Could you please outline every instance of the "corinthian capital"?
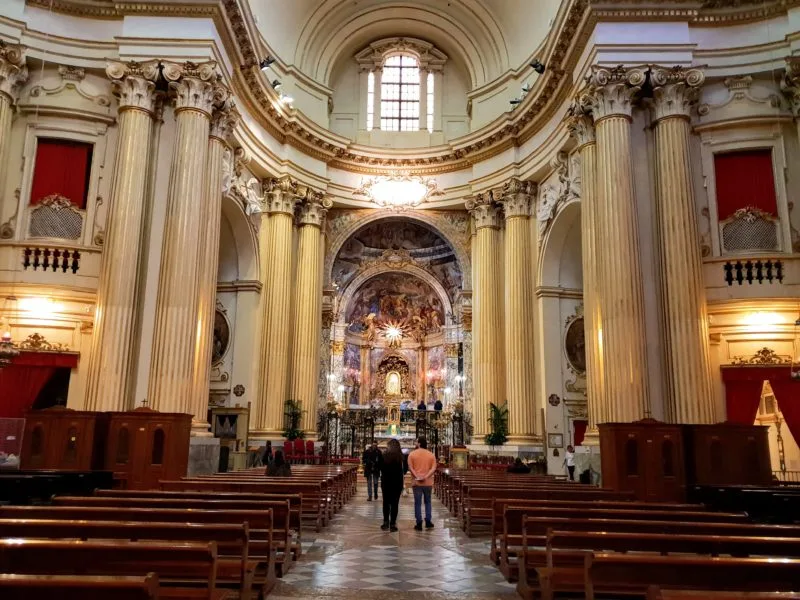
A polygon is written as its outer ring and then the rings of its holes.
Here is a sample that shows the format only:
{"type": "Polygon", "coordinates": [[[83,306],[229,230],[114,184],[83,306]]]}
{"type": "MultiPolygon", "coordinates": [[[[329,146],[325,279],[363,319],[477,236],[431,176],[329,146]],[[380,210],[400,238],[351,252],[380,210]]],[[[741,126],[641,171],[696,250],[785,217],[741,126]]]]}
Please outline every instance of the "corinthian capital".
{"type": "Polygon", "coordinates": [[[297,218],[299,226],[304,226],[309,225],[321,228],[328,210],[332,207],[332,201],[319,192],[306,189],[305,198],[302,202],[298,204],[297,213],[297,218]]]}
{"type": "Polygon", "coordinates": [[[784,75],[780,86],[790,101],[794,116],[800,116],[800,56],[792,56],[786,58],[786,65],[784,75]]]}
{"type": "Polygon", "coordinates": [[[591,73],[585,78],[589,87],[587,91],[586,98],[590,106],[595,122],[603,118],[611,116],[631,116],[634,97],[640,90],[646,79],[646,70],[642,67],[628,68],[621,66],[610,68],[591,66],[591,73]]]}
{"type": "Polygon", "coordinates": [[[214,109],[212,113],[210,136],[225,142],[229,139],[233,131],[241,119],[241,115],[232,100],[229,99],[219,107],[214,109]]]}
{"type": "Polygon", "coordinates": [[[136,108],[144,110],[151,113],[155,112],[157,92],[155,90],[155,83],[159,74],[159,65],[158,61],[137,62],[133,61],[125,63],[109,61],[106,68],[106,73],[111,81],[114,94],[118,97],[119,109],[136,108]]]}
{"type": "Polygon", "coordinates": [[[590,112],[590,108],[587,97],[581,96],[573,101],[568,110],[567,127],[571,134],[581,146],[595,142],[595,131],[594,122],[590,112]]]}
{"type": "Polygon", "coordinates": [[[500,205],[494,201],[494,195],[492,191],[489,191],[474,195],[466,204],[466,208],[471,214],[476,230],[487,227],[500,228],[502,219],[502,213],[500,205]]]}
{"type": "Polygon", "coordinates": [[[670,117],[682,117],[689,118],[692,105],[696,103],[699,96],[699,89],[705,79],[703,73],[697,69],[686,69],[679,66],[671,68],[653,67],[650,74],[654,98],[653,107],[656,121],[670,117]]]}
{"type": "Polygon", "coordinates": [[[220,80],[220,76],[217,71],[217,64],[214,60],[202,63],[195,63],[187,61],[183,63],[163,62],[163,76],[169,83],[170,90],[172,91],[176,110],[187,109],[194,109],[202,111],[210,115],[214,107],[222,105],[229,97],[230,91],[220,80]]]}
{"type": "Polygon", "coordinates": [[[266,201],[266,212],[271,214],[278,213],[282,213],[290,215],[294,215],[295,209],[295,205],[298,199],[297,190],[297,183],[291,178],[286,176],[279,178],[272,178],[264,181],[264,185],[266,201]]]}
{"type": "Polygon", "coordinates": [[[536,184],[529,181],[522,181],[518,179],[512,179],[505,183],[499,195],[502,204],[506,219],[517,217],[528,217],[530,214],[532,200],[536,192],[536,184]]]}
{"type": "Polygon", "coordinates": [[[25,64],[24,51],[24,47],[17,45],[10,45],[0,41],[0,93],[7,95],[11,99],[12,104],[16,102],[20,86],[28,79],[28,71],[25,64]]]}

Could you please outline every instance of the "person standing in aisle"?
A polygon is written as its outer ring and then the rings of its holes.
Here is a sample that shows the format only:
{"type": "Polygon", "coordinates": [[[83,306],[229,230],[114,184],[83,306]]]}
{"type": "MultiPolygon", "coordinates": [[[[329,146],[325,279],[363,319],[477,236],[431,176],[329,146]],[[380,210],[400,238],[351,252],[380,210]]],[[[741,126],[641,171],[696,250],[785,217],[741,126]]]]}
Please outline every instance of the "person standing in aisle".
{"type": "Polygon", "coordinates": [[[381,465],[383,457],[382,453],[378,448],[377,442],[373,440],[371,446],[366,448],[362,456],[364,475],[367,481],[368,493],[368,501],[371,501],[373,497],[373,491],[376,501],[378,497],[378,489],[381,470],[381,465]]]}
{"type": "Polygon", "coordinates": [[[575,464],[574,459],[575,457],[574,452],[574,448],[572,445],[568,445],[566,451],[564,464],[567,468],[569,480],[574,481],[575,464]]]}
{"type": "Polygon", "coordinates": [[[416,524],[414,530],[422,531],[422,514],[421,505],[424,498],[425,505],[425,528],[431,530],[434,526],[432,519],[431,497],[433,484],[433,477],[437,467],[435,455],[427,449],[427,439],[421,436],[418,441],[418,448],[409,454],[408,461],[408,467],[414,479],[413,486],[416,524]]]}
{"type": "Polygon", "coordinates": [[[380,480],[383,504],[383,523],[380,529],[394,532],[398,530],[396,525],[399,508],[399,501],[403,490],[404,466],[404,457],[399,443],[396,439],[392,439],[387,443],[387,448],[380,466],[380,480]]]}

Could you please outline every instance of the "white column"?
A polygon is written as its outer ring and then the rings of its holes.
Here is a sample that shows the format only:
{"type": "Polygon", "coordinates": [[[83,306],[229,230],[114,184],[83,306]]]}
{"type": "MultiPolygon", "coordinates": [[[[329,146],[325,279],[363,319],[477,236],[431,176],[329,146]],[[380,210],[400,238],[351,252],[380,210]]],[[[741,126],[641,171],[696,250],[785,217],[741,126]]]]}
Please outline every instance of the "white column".
{"type": "MultiPolygon", "coordinates": [[[[4,44],[0,41],[0,208],[2,208],[2,196],[5,192],[6,167],[7,163],[12,121],[14,106],[18,98],[18,93],[21,86],[28,78],[28,70],[25,63],[24,50],[22,46],[4,44]]],[[[9,197],[14,198],[13,194],[9,197]]]]}

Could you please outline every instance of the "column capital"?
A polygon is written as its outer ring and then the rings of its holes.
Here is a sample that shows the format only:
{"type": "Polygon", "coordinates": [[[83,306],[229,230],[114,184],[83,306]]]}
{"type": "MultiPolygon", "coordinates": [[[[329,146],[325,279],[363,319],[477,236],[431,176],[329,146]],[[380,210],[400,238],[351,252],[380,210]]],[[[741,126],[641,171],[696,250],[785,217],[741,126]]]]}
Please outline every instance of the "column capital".
{"type": "Polygon", "coordinates": [[[142,62],[131,61],[126,63],[114,61],[107,61],[106,74],[112,82],[112,89],[118,100],[120,111],[133,108],[144,110],[150,113],[155,113],[157,93],[155,87],[155,83],[159,75],[159,62],[155,60],[142,62]]]}
{"type": "Polygon", "coordinates": [[[653,105],[655,122],[670,117],[682,117],[689,118],[692,105],[696,103],[699,96],[699,89],[704,82],[706,76],[698,69],[687,69],[683,67],[677,66],[672,68],[652,67],[650,77],[653,88],[653,105]]]}
{"type": "Polygon", "coordinates": [[[488,227],[500,229],[502,220],[502,213],[501,206],[494,201],[494,195],[492,191],[488,191],[476,195],[467,201],[466,206],[472,217],[476,231],[482,228],[488,227]]]}
{"type": "Polygon", "coordinates": [[[221,77],[217,70],[217,63],[213,61],[198,63],[187,61],[182,63],[163,61],[163,77],[169,82],[169,87],[173,94],[175,110],[194,109],[207,113],[210,117],[213,107],[222,105],[230,95],[230,91],[221,81],[221,77]]]}
{"type": "Polygon", "coordinates": [[[786,64],[784,74],[781,83],[781,89],[788,98],[790,102],[793,114],[800,117],[800,56],[790,56],[785,59],[786,64]]]}
{"type": "Polygon", "coordinates": [[[627,68],[621,65],[613,68],[609,68],[592,65],[590,74],[585,79],[589,87],[585,96],[590,105],[595,123],[604,117],[617,116],[631,117],[634,98],[640,90],[646,79],[646,67],[640,67],[627,68]]]}
{"type": "Polygon", "coordinates": [[[588,98],[583,96],[575,99],[568,109],[568,115],[567,126],[570,133],[578,143],[579,147],[589,144],[596,143],[594,122],[591,115],[588,98]]]}
{"type": "Polygon", "coordinates": [[[213,110],[211,119],[210,136],[218,139],[226,144],[241,119],[241,115],[232,100],[229,99],[221,105],[213,110]]]}
{"type": "Polygon", "coordinates": [[[295,210],[295,205],[298,200],[297,189],[297,182],[290,177],[286,176],[279,178],[271,178],[264,181],[264,185],[266,202],[266,212],[271,214],[280,213],[287,214],[293,217],[295,210]]]}
{"type": "Polygon", "coordinates": [[[503,207],[505,218],[507,220],[514,217],[526,217],[530,216],[532,201],[536,194],[537,186],[534,182],[520,180],[513,178],[505,183],[499,193],[500,201],[503,207]]]}
{"type": "Polygon", "coordinates": [[[25,48],[20,45],[14,45],[5,43],[0,40],[0,93],[6,94],[14,104],[17,100],[19,89],[24,82],[28,80],[28,71],[25,61],[25,48]]]}
{"type": "Polygon", "coordinates": [[[305,193],[301,196],[302,200],[297,206],[297,221],[299,226],[315,226],[321,228],[324,222],[326,214],[333,204],[333,202],[321,192],[316,191],[306,188],[305,193]]]}

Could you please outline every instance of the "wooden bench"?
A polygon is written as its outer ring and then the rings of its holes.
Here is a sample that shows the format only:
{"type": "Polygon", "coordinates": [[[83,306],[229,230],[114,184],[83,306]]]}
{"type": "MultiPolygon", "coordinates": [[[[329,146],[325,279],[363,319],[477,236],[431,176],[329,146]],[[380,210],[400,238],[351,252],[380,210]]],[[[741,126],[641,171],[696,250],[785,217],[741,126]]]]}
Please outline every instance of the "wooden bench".
{"type": "MultiPolygon", "coordinates": [[[[34,539],[74,539],[86,541],[104,540],[148,541],[216,542],[218,555],[217,570],[217,586],[238,590],[242,600],[250,599],[256,574],[259,570],[259,561],[249,558],[249,529],[246,523],[240,524],[132,522],[120,521],[29,519],[0,519],[0,537],[34,539]]],[[[259,585],[256,590],[256,595],[271,590],[259,585]]]]}
{"type": "Polygon", "coordinates": [[[0,574],[0,598],[6,600],[158,600],[158,577],[153,573],[142,576],[88,576],[0,574]]]}
{"type": "Polygon", "coordinates": [[[205,543],[101,541],[93,542],[56,540],[0,539],[0,572],[33,575],[93,575],[116,576],[144,576],[150,573],[159,574],[159,599],[184,599],[227,600],[235,598],[236,594],[228,590],[218,589],[216,585],[217,567],[217,552],[215,543],[205,543]]]}
{"type": "Polygon", "coordinates": [[[275,557],[276,553],[272,538],[272,510],[218,510],[134,508],[120,509],[112,507],[50,506],[26,506],[24,507],[0,507],[0,519],[13,519],[105,521],[123,520],[128,521],[182,524],[185,528],[193,524],[219,524],[248,525],[249,536],[248,551],[248,559],[258,563],[253,579],[253,586],[260,590],[269,591],[274,587],[276,580],[275,557]]]}
{"type": "Polygon", "coordinates": [[[609,590],[616,594],[634,594],[642,597],[650,586],[657,585],[662,588],[677,587],[683,589],[719,591],[794,591],[800,589],[800,560],[794,559],[775,560],[767,558],[741,558],[681,556],[669,556],[595,553],[585,556],[584,577],[584,592],[586,600],[594,600],[596,592],[609,590]]]}
{"type": "Polygon", "coordinates": [[[800,593],[788,592],[747,592],[725,591],[710,591],[680,590],[662,589],[657,586],[649,586],[647,593],[647,600],[800,600],[800,593]]]}

